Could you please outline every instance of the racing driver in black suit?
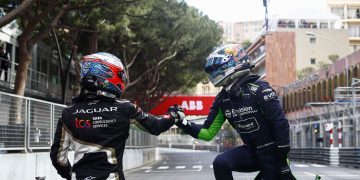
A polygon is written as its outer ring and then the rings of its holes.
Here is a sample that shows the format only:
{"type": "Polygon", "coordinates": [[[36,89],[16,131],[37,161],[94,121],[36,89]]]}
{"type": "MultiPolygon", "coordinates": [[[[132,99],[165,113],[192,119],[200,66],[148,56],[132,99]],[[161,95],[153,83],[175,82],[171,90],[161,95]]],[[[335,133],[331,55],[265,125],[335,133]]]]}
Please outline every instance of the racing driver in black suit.
{"type": "Polygon", "coordinates": [[[213,168],[215,176],[217,180],[233,180],[232,171],[245,172],[250,172],[261,171],[255,179],[275,180],[288,179],[295,179],[291,172],[288,163],[287,155],[290,150],[289,141],[289,124],[285,116],[275,91],[264,81],[257,75],[250,73],[250,71],[253,67],[243,48],[235,44],[229,44],[218,47],[207,59],[205,67],[205,71],[210,74],[210,81],[217,87],[223,87],[214,100],[206,121],[201,125],[186,121],[184,114],[181,107],[175,106],[169,108],[169,112],[181,115],[181,120],[175,124],[195,138],[208,141],[214,138],[226,119],[239,134],[245,144],[229,150],[217,156],[213,163],[213,168]]]}
{"type": "Polygon", "coordinates": [[[50,156],[53,164],[57,171],[63,178],[75,180],[106,180],[125,179],[123,172],[122,161],[126,140],[129,134],[130,123],[133,123],[152,134],[157,135],[169,129],[175,122],[177,118],[170,115],[165,115],[162,117],[156,117],[150,114],[144,112],[137,106],[131,102],[119,99],[123,92],[127,77],[120,59],[108,53],[95,53],[84,57],[81,62],[81,83],[82,91],[78,97],[74,99],[74,104],[63,110],[62,115],[58,122],[53,144],[51,148],[50,156]],[[75,151],[73,167],[69,162],[67,155],[70,149],[75,151]]]}

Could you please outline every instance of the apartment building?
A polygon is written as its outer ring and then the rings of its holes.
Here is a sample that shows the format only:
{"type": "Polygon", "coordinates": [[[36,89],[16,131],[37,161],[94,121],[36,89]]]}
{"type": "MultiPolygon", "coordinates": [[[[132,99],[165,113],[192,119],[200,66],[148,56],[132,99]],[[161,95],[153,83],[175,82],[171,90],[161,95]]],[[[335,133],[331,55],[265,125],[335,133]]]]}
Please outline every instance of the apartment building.
{"type": "Polygon", "coordinates": [[[223,37],[223,42],[226,43],[230,42],[233,43],[241,43],[246,40],[250,40],[258,34],[262,29],[264,24],[264,20],[259,20],[255,21],[242,21],[230,23],[230,22],[227,23],[219,20],[218,24],[222,27],[224,32],[223,37]]]}
{"type": "Polygon", "coordinates": [[[342,24],[342,28],[347,30],[349,35],[349,43],[355,51],[355,49],[360,49],[360,1],[358,0],[327,0],[327,5],[329,12],[330,12],[337,15],[342,18],[341,19],[342,24]]]}

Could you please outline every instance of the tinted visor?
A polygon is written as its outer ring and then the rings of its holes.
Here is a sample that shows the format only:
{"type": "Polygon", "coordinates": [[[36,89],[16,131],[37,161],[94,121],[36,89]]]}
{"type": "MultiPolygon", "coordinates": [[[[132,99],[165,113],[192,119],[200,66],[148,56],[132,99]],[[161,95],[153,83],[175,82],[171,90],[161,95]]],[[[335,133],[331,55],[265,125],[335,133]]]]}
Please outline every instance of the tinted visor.
{"type": "Polygon", "coordinates": [[[124,84],[127,84],[127,76],[125,71],[123,69],[122,71],[118,71],[118,73],[117,73],[119,78],[123,81],[124,84]]]}
{"type": "Polygon", "coordinates": [[[227,62],[225,58],[222,56],[215,56],[207,58],[207,60],[205,66],[205,72],[210,73],[212,72],[223,65],[223,64],[227,62]]]}

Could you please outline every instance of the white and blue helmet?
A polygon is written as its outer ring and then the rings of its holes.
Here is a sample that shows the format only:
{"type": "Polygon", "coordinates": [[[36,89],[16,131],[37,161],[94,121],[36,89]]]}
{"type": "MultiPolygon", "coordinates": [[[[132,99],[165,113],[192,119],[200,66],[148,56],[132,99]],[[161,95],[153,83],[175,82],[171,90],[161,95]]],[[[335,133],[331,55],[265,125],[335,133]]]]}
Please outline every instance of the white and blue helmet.
{"type": "Polygon", "coordinates": [[[205,70],[210,76],[210,81],[215,87],[222,86],[222,81],[236,72],[247,70],[245,71],[249,71],[253,67],[250,63],[250,60],[245,51],[239,44],[225,44],[227,45],[222,45],[216,48],[207,58],[205,66],[205,70]]]}

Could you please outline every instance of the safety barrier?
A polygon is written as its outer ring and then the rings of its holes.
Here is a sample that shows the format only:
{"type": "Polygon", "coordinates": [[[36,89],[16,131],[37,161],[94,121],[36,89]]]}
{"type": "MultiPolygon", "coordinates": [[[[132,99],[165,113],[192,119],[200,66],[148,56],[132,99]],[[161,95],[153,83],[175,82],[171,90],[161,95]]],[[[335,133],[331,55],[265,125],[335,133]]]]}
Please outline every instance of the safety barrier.
{"type": "Polygon", "coordinates": [[[325,164],[330,164],[330,149],[328,148],[292,148],[289,154],[289,159],[292,160],[308,162],[314,163],[325,164]]]}
{"type": "Polygon", "coordinates": [[[301,161],[316,163],[323,164],[336,165],[348,167],[360,168],[360,149],[358,148],[292,148],[289,155],[290,160],[301,161]]]}
{"type": "Polygon", "coordinates": [[[340,148],[339,151],[339,164],[342,166],[353,167],[360,168],[360,148],[340,148]]]}
{"type": "MultiPolygon", "coordinates": [[[[31,152],[37,150],[49,150],[51,146],[58,119],[61,117],[62,110],[67,106],[58,104],[27,97],[19,96],[3,92],[0,92],[0,152],[18,150],[27,152],[31,152]]],[[[131,127],[128,140],[126,143],[127,148],[136,148],[155,147],[156,143],[156,137],[152,136],[133,127],[131,127]]]]}
{"type": "Polygon", "coordinates": [[[217,145],[213,145],[195,144],[170,144],[158,143],[157,146],[158,147],[174,148],[185,149],[201,150],[205,150],[217,152],[223,152],[232,148],[234,147],[228,147],[217,145]]]}

